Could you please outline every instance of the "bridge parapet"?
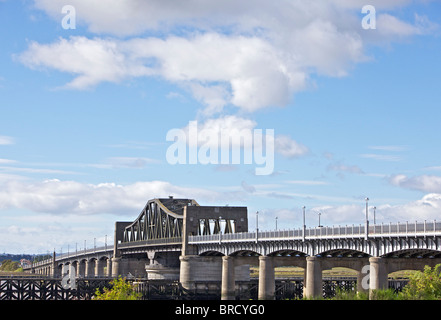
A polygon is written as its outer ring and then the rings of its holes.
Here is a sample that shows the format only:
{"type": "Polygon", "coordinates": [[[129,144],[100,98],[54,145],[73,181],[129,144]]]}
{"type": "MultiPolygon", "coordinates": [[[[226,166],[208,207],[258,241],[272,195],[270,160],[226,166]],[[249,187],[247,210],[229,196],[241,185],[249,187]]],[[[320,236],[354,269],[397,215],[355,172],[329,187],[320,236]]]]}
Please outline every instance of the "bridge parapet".
{"type": "MultiPolygon", "coordinates": [[[[246,232],[230,234],[204,235],[197,235],[189,236],[188,243],[191,244],[220,242],[245,242],[279,240],[306,240],[329,239],[364,238],[366,234],[365,231],[365,226],[359,225],[321,227],[305,229],[305,235],[303,238],[303,230],[301,229],[267,231],[251,232],[246,232]]],[[[426,237],[441,236],[441,222],[432,221],[430,222],[425,221],[423,222],[384,224],[376,225],[370,225],[368,234],[370,238],[398,237],[426,237]]]]}

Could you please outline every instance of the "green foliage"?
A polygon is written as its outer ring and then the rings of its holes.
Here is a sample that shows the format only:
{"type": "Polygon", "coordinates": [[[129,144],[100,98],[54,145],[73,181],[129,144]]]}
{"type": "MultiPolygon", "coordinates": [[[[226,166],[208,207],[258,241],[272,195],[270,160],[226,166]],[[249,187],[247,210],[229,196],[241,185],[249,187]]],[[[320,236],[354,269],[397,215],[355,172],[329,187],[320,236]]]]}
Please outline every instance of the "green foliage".
{"type": "Polygon", "coordinates": [[[336,294],[331,300],[368,300],[369,296],[368,297],[368,293],[362,292],[358,292],[351,290],[343,290],[337,287],[336,294]]]}
{"type": "Polygon", "coordinates": [[[109,283],[113,286],[110,289],[105,287],[102,293],[99,289],[96,290],[94,300],[136,300],[140,299],[141,295],[135,291],[133,285],[127,282],[125,278],[117,277],[119,278],[115,279],[109,283]]]}
{"type": "MultiPolygon", "coordinates": [[[[395,293],[392,289],[374,290],[371,295],[371,300],[441,300],[441,263],[432,268],[426,265],[423,272],[417,271],[409,275],[409,282],[399,294],[395,293]]],[[[337,290],[336,295],[332,300],[366,300],[370,298],[367,293],[355,293],[352,291],[347,291],[337,290]]]]}
{"type": "Polygon", "coordinates": [[[0,268],[0,271],[15,271],[20,268],[19,263],[15,261],[10,260],[8,259],[9,260],[4,260],[0,268]]]}
{"type": "Polygon", "coordinates": [[[393,289],[384,289],[380,290],[373,290],[371,300],[401,300],[402,298],[399,294],[395,293],[393,289]]]}
{"type": "Polygon", "coordinates": [[[400,299],[413,300],[441,300],[441,278],[440,274],[441,270],[441,264],[437,264],[434,268],[428,267],[430,266],[425,266],[424,271],[416,272],[409,277],[409,281],[408,283],[400,294],[400,299]]]}

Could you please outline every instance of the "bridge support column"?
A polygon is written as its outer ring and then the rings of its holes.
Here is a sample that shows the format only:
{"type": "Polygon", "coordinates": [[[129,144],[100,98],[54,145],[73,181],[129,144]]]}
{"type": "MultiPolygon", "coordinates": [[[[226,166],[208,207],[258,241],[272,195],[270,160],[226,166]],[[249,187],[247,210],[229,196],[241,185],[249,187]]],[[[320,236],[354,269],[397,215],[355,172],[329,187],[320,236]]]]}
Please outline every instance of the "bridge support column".
{"type": "Polygon", "coordinates": [[[95,277],[103,276],[104,270],[103,260],[99,259],[98,258],[95,262],[95,273],[94,271],[95,277]]]}
{"type": "Polygon", "coordinates": [[[222,256],[222,275],[221,298],[223,300],[235,300],[235,267],[234,258],[231,256],[222,256]]]}
{"type": "Polygon", "coordinates": [[[308,298],[319,297],[323,296],[322,277],[322,269],[321,262],[320,258],[314,256],[310,256],[306,258],[306,278],[304,282],[305,286],[304,296],[308,298]]]}
{"type": "Polygon", "coordinates": [[[107,268],[106,272],[106,276],[108,277],[112,277],[112,260],[113,259],[109,258],[108,257],[107,262],[106,268],[107,268]]]}
{"type": "Polygon", "coordinates": [[[188,255],[178,257],[180,260],[180,281],[182,285],[185,289],[194,290],[197,282],[221,282],[222,278],[222,258],[219,256],[206,256],[188,255]]]}
{"type": "Polygon", "coordinates": [[[77,275],[79,276],[83,276],[84,278],[85,274],[85,261],[83,264],[82,261],[78,261],[77,264],[77,275]]]}
{"type": "Polygon", "coordinates": [[[273,257],[267,256],[259,256],[259,275],[258,298],[260,300],[275,300],[275,283],[274,264],[273,257]]]}
{"type": "Polygon", "coordinates": [[[92,261],[90,260],[85,260],[85,272],[84,276],[87,277],[89,277],[93,275],[91,271],[90,273],[91,269],[92,261]]]}
{"type": "Polygon", "coordinates": [[[183,287],[183,288],[191,290],[194,289],[194,279],[192,267],[193,261],[198,257],[196,256],[191,256],[187,255],[185,256],[180,256],[180,282],[183,287]]]}
{"type": "Polygon", "coordinates": [[[388,275],[386,261],[384,258],[376,257],[369,257],[370,269],[369,293],[370,298],[374,297],[373,296],[373,290],[388,289],[388,275]]]}
{"type": "Polygon", "coordinates": [[[119,267],[121,258],[119,257],[115,257],[111,259],[112,261],[112,277],[118,277],[119,273],[119,267]]]}

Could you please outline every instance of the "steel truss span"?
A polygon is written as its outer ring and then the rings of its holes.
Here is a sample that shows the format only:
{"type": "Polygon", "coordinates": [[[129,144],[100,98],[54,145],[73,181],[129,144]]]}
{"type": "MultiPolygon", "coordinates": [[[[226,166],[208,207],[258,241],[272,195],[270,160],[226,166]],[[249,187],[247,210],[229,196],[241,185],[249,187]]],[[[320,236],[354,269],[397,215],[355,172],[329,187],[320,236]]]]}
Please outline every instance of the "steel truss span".
{"type": "Polygon", "coordinates": [[[170,198],[156,199],[149,200],[148,202],[140,214],[134,222],[125,228],[124,233],[124,238],[123,242],[132,242],[150,240],[169,238],[179,238],[182,236],[183,216],[184,206],[200,206],[194,199],[176,199],[169,197],[170,198]]]}

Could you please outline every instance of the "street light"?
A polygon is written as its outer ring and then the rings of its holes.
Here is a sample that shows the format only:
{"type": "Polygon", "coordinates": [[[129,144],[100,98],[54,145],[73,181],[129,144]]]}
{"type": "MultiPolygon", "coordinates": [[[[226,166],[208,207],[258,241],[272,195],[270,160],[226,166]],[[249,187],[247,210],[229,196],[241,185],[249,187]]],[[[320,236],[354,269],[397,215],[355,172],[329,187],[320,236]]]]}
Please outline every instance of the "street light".
{"type": "Polygon", "coordinates": [[[258,224],[258,216],[259,212],[257,210],[256,213],[256,244],[258,241],[258,235],[259,231],[258,224]]]}
{"type": "Polygon", "coordinates": [[[366,221],[368,221],[368,204],[369,198],[367,197],[365,198],[366,204],[366,221]]]}
{"type": "Polygon", "coordinates": [[[373,219],[374,223],[375,226],[376,222],[376,208],[374,205],[373,210],[374,208],[374,215],[373,217],[374,221],[373,219]]]}
{"type": "Polygon", "coordinates": [[[258,225],[258,216],[259,212],[257,210],[256,212],[256,232],[260,231],[259,230],[258,225]]]}
{"type": "Polygon", "coordinates": [[[275,230],[277,231],[278,227],[277,229],[277,223],[278,217],[275,217],[275,228],[276,226],[275,230]]]}
{"type": "Polygon", "coordinates": [[[305,225],[305,212],[306,206],[304,206],[302,207],[303,211],[303,230],[302,241],[305,241],[306,223],[305,225]]]}
{"type": "Polygon", "coordinates": [[[322,213],[320,212],[318,212],[319,219],[318,222],[318,226],[319,228],[323,227],[320,222],[320,218],[322,213]]]}
{"type": "Polygon", "coordinates": [[[368,240],[369,230],[368,231],[369,227],[368,212],[368,206],[369,198],[367,197],[365,198],[366,204],[366,214],[365,221],[366,219],[365,224],[366,225],[365,228],[366,228],[365,233],[365,240],[368,240]]]}

